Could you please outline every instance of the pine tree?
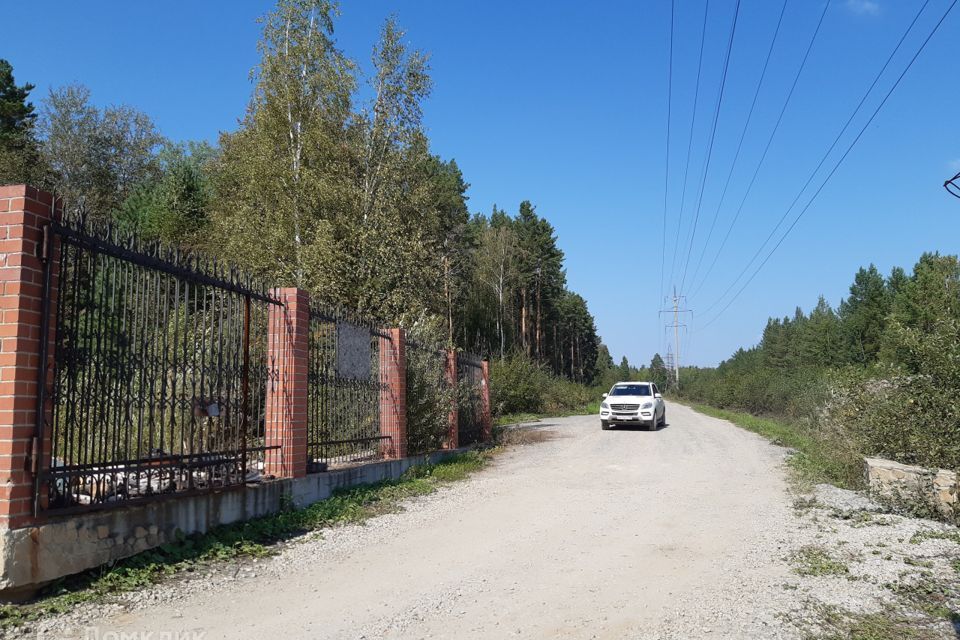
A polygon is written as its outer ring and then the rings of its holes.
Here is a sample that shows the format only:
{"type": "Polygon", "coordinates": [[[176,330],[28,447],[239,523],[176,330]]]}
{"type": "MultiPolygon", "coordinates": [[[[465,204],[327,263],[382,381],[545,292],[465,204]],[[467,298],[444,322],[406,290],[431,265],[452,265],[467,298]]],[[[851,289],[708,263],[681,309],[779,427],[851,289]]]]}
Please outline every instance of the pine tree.
{"type": "Polygon", "coordinates": [[[14,79],[12,65],[6,60],[0,58],[0,184],[9,183],[31,183],[37,186],[42,186],[46,175],[35,134],[36,115],[33,104],[28,101],[29,93],[34,89],[34,85],[28,83],[18,86],[14,79]]]}

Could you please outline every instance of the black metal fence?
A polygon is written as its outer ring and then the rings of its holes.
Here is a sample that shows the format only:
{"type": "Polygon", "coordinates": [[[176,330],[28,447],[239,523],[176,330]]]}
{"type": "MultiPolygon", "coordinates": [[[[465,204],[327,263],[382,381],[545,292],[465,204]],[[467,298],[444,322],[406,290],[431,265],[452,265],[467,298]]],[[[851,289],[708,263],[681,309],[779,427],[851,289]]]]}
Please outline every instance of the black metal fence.
{"type": "MultiPolygon", "coordinates": [[[[268,352],[269,322],[283,322],[284,313],[274,312],[282,303],[249,278],[188,255],[145,244],[105,226],[70,217],[48,225],[45,243],[46,267],[42,316],[48,341],[41,341],[41,361],[47,363],[38,399],[37,442],[51,453],[35,472],[34,510],[68,511],[134,503],[160,497],[257,482],[264,476],[265,464],[265,442],[267,395],[279,380],[277,364],[285,355],[268,352]]],[[[313,306],[310,312],[307,377],[307,468],[313,471],[380,458],[391,444],[380,423],[387,375],[382,349],[391,345],[391,333],[373,324],[313,306]]],[[[455,401],[459,408],[458,438],[462,446],[481,439],[481,362],[470,354],[459,354],[456,381],[448,379],[446,349],[407,339],[407,451],[412,454],[434,451],[448,445],[450,409],[455,401]]]]}
{"type": "Polygon", "coordinates": [[[384,387],[380,355],[381,341],[391,339],[386,331],[369,322],[347,317],[341,312],[331,312],[317,308],[311,308],[308,344],[308,467],[315,472],[325,470],[332,465],[378,459],[389,436],[382,436],[380,418],[381,393],[384,387]]]}
{"type": "Polygon", "coordinates": [[[51,449],[50,465],[37,471],[36,509],[66,509],[129,503],[167,494],[206,490],[258,480],[262,472],[264,445],[263,420],[268,377],[274,369],[267,360],[268,306],[279,303],[248,279],[210,263],[201,265],[195,258],[143,245],[110,229],[74,218],[50,224],[46,252],[60,251],[59,261],[48,261],[44,317],[56,316],[49,329],[53,340],[52,387],[41,391],[40,406],[49,392],[51,413],[39,426],[39,439],[51,449]]]}
{"type": "Polygon", "coordinates": [[[475,356],[465,353],[459,353],[457,360],[458,398],[458,438],[460,447],[480,442],[482,435],[482,393],[483,373],[481,360],[475,356]]]}
{"type": "Polygon", "coordinates": [[[449,410],[456,397],[456,392],[447,376],[447,351],[438,344],[407,338],[406,347],[406,378],[407,392],[406,396],[408,452],[418,454],[436,450],[447,446],[449,423],[449,410]]]}

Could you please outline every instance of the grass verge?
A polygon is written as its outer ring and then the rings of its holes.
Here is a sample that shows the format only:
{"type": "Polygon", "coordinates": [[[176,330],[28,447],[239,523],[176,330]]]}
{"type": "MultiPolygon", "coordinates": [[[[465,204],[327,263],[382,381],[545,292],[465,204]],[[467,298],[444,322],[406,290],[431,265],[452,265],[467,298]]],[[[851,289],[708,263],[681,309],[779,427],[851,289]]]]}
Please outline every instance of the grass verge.
{"type": "Polygon", "coordinates": [[[442,485],[464,479],[484,467],[496,450],[462,452],[435,464],[412,467],[398,480],[354,487],[336,492],[332,497],[301,509],[286,508],[278,513],[236,524],[219,527],[205,534],[182,537],[178,540],[120,561],[109,567],[103,567],[62,579],[48,587],[30,603],[0,605],[0,628],[19,627],[46,616],[66,612],[78,604],[104,599],[109,596],[148,586],[168,577],[194,571],[208,563],[232,559],[264,557],[276,552],[278,543],[298,535],[344,523],[358,523],[377,515],[396,510],[399,502],[407,498],[433,493],[442,485]]]}
{"type": "Polygon", "coordinates": [[[558,412],[536,413],[514,413],[497,416],[494,421],[494,426],[507,426],[527,422],[534,422],[542,419],[549,418],[599,414],[599,409],[600,401],[594,401],[575,409],[558,412]]]}
{"type": "Polygon", "coordinates": [[[717,408],[700,404],[689,405],[696,411],[712,417],[726,420],[766,438],[774,444],[794,449],[795,453],[789,458],[789,466],[793,473],[793,480],[806,489],[816,483],[829,483],[844,488],[852,489],[861,488],[862,479],[858,470],[852,470],[846,461],[832,455],[827,447],[800,427],[781,420],[762,418],[746,413],[717,408]]]}

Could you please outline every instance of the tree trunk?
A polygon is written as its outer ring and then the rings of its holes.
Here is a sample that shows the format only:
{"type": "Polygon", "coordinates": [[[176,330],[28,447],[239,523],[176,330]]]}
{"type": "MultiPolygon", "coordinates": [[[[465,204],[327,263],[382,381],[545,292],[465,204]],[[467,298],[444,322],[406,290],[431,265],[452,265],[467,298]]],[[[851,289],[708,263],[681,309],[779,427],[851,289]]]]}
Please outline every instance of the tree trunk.
{"type": "Polygon", "coordinates": [[[521,290],[521,343],[523,349],[528,358],[530,355],[530,347],[528,339],[527,298],[527,290],[525,286],[521,290]]]}
{"type": "Polygon", "coordinates": [[[542,319],[541,314],[542,310],[541,299],[542,301],[541,286],[538,275],[537,289],[536,308],[535,344],[537,361],[542,362],[542,319]]]}

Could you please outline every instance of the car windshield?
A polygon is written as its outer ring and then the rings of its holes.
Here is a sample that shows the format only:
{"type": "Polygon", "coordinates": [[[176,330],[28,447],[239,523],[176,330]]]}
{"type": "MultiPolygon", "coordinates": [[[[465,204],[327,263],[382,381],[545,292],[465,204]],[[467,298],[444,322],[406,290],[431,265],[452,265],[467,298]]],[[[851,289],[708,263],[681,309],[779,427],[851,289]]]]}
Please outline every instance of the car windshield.
{"type": "Polygon", "coordinates": [[[645,384],[632,384],[628,385],[614,386],[610,395],[615,396],[650,396],[651,394],[650,386],[645,384]]]}

